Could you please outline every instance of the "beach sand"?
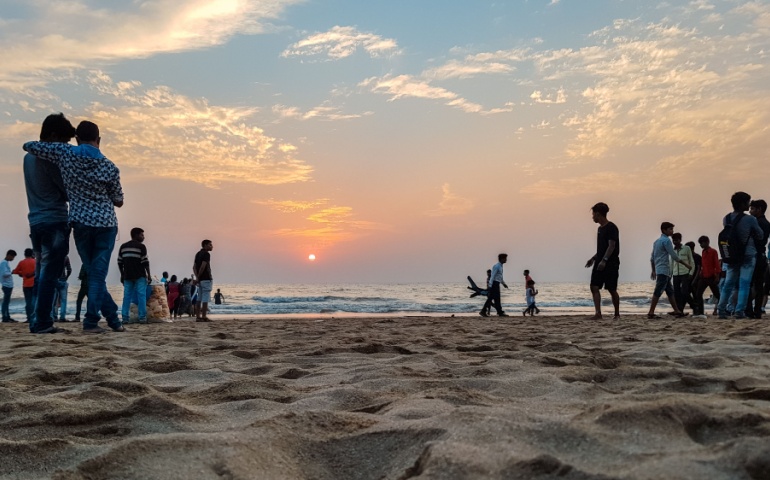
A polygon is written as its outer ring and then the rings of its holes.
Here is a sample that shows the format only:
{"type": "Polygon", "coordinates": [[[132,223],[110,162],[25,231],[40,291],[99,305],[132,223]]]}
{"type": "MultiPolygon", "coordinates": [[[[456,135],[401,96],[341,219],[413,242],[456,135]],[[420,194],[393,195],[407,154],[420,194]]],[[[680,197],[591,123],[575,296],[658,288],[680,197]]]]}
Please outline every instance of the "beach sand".
{"type": "Polygon", "coordinates": [[[75,324],[64,325],[70,333],[32,336],[24,325],[0,325],[0,479],[114,479],[473,479],[477,478],[642,479],[770,479],[770,321],[652,320],[633,315],[618,321],[588,321],[585,317],[541,315],[533,318],[421,317],[334,319],[219,319],[207,324],[183,320],[170,324],[128,325],[129,332],[84,336],[75,324]]]}

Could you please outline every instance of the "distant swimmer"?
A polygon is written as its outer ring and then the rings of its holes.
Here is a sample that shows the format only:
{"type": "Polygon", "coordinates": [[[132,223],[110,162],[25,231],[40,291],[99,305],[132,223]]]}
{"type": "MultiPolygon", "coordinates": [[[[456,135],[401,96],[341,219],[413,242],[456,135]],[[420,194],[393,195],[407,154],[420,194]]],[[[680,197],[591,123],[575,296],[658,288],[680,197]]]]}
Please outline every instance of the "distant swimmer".
{"type": "Polygon", "coordinates": [[[225,303],[225,299],[223,294],[221,293],[220,289],[217,289],[217,291],[214,296],[215,304],[218,305],[225,303]]]}

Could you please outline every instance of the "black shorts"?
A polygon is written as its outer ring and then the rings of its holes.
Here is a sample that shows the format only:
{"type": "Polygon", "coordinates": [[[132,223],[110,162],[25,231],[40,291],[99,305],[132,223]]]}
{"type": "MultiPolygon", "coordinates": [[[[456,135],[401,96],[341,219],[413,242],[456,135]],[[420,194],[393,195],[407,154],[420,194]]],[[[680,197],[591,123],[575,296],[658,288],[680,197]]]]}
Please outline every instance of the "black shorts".
{"type": "Polygon", "coordinates": [[[600,271],[595,267],[592,271],[590,285],[605,289],[609,291],[613,291],[617,290],[619,271],[619,265],[615,264],[609,264],[605,266],[604,270],[600,271]]]}

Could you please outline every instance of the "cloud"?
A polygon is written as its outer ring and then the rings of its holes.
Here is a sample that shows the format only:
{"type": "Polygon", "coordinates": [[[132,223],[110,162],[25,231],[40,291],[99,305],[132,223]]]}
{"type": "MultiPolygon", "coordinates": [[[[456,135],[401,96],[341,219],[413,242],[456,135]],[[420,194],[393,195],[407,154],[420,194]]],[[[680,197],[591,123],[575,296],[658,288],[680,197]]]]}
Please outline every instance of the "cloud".
{"type": "MultiPolygon", "coordinates": [[[[533,52],[531,59],[541,78],[571,86],[587,84],[578,95],[580,106],[560,119],[562,125],[574,133],[564,153],[571,165],[560,172],[564,176],[579,170],[579,176],[538,182],[522,189],[523,193],[536,196],[563,196],[592,191],[600,185],[603,190],[649,190],[692,186],[698,177],[693,172],[713,171],[735,180],[749,178],[751,169],[763,168],[766,162],[762,152],[770,151],[770,87],[770,70],[762,55],[770,46],[770,38],[765,34],[762,17],[770,12],[770,6],[751,3],[734,10],[730,15],[749,18],[749,26],[740,33],[717,31],[711,34],[687,27],[683,20],[675,25],[621,20],[590,35],[595,43],[581,48],[533,52]],[[602,161],[603,168],[615,157],[623,157],[625,162],[612,162],[609,170],[585,174],[587,166],[602,161]],[[626,171],[629,164],[634,165],[632,172],[626,171]]],[[[693,11],[710,12],[707,2],[693,2],[693,11]]],[[[543,95],[534,95],[535,102],[543,95]]]]}
{"type": "Polygon", "coordinates": [[[346,242],[358,239],[368,235],[374,231],[380,231],[388,229],[384,225],[369,221],[357,220],[351,207],[343,206],[333,206],[321,210],[310,215],[305,219],[313,224],[306,228],[285,228],[267,232],[271,235],[301,239],[312,240],[317,246],[330,246],[342,242],[346,242]]]}
{"type": "Polygon", "coordinates": [[[373,92],[391,96],[389,102],[408,97],[443,101],[445,105],[459,109],[469,113],[493,114],[512,110],[513,106],[508,104],[501,108],[486,110],[483,106],[460,97],[457,93],[448,90],[444,88],[431,85],[429,81],[421,80],[409,75],[401,75],[395,76],[388,75],[378,78],[373,76],[361,82],[358,86],[368,88],[373,92]]]}
{"type": "Polygon", "coordinates": [[[318,207],[328,203],[330,199],[322,199],[311,201],[274,200],[273,198],[268,200],[255,200],[251,203],[267,206],[274,210],[284,213],[294,213],[318,207]]]}
{"type": "Polygon", "coordinates": [[[442,198],[439,204],[438,208],[425,212],[427,216],[437,217],[454,216],[466,214],[474,208],[474,203],[470,200],[461,197],[452,192],[449,183],[442,184],[442,198]]]}
{"type": "Polygon", "coordinates": [[[305,57],[318,56],[325,56],[333,60],[337,60],[348,57],[360,49],[364,51],[371,57],[400,54],[396,40],[381,37],[371,33],[361,32],[353,27],[336,26],[326,32],[313,34],[292,45],[283,52],[280,56],[287,57],[301,56],[305,57]]]}
{"type": "Polygon", "coordinates": [[[144,58],[161,53],[177,52],[221,45],[237,34],[256,34],[274,30],[270,22],[280,17],[286,8],[304,0],[266,0],[258,1],[236,0],[157,0],[150,2],[109,2],[109,8],[94,0],[39,0],[25,3],[28,16],[7,21],[0,30],[0,88],[18,92],[45,85],[54,79],[52,71],[93,67],[94,62],[112,63],[122,59],[144,58]]]}
{"type": "Polygon", "coordinates": [[[129,167],[161,177],[173,178],[200,183],[212,187],[217,187],[225,182],[244,182],[271,185],[307,181],[313,168],[296,157],[297,148],[268,135],[260,128],[254,125],[252,119],[257,110],[253,108],[216,106],[203,99],[195,99],[180,94],[165,86],[145,88],[138,82],[115,82],[103,72],[95,72],[87,78],[89,83],[101,96],[108,97],[110,106],[98,102],[90,105],[86,110],[87,116],[102,127],[103,151],[121,167],[129,167]]]}
{"type": "Polygon", "coordinates": [[[548,95],[544,95],[540,90],[536,90],[529,96],[535,103],[546,104],[559,104],[566,103],[566,94],[564,88],[560,88],[554,94],[548,95]]]}
{"type": "Polygon", "coordinates": [[[338,107],[326,103],[304,111],[298,107],[291,107],[279,104],[272,106],[272,112],[281,119],[293,119],[305,121],[313,119],[329,121],[350,120],[374,114],[370,111],[359,113],[342,113],[338,107]]]}

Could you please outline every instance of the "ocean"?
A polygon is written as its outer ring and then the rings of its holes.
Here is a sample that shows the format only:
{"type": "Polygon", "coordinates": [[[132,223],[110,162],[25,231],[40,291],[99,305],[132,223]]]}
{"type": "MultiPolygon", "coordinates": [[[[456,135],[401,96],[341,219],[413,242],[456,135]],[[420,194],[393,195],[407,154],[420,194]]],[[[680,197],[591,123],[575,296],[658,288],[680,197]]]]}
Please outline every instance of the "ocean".
{"type": "MultiPolygon", "coordinates": [[[[304,316],[317,316],[426,315],[476,315],[483,304],[485,297],[469,298],[471,291],[467,289],[467,283],[383,284],[214,284],[225,295],[225,305],[210,305],[211,313],[225,315],[304,316]]],[[[542,315],[585,314],[594,312],[588,283],[539,283],[537,301],[542,315]]],[[[622,282],[619,287],[621,313],[636,314],[647,313],[654,282],[622,282]]],[[[502,289],[503,308],[510,314],[517,315],[525,308],[524,287],[523,283],[511,283],[509,289],[502,289]]],[[[10,310],[12,315],[19,320],[24,318],[24,305],[21,288],[15,288],[10,310]]],[[[76,296],[79,283],[75,282],[68,291],[68,318],[74,318],[76,296]]],[[[609,294],[603,290],[602,295],[604,315],[613,313],[609,294]]],[[[122,286],[112,285],[108,288],[119,305],[122,297],[122,286]]],[[[661,308],[667,308],[667,301],[663,297],[661,308]]]]}

